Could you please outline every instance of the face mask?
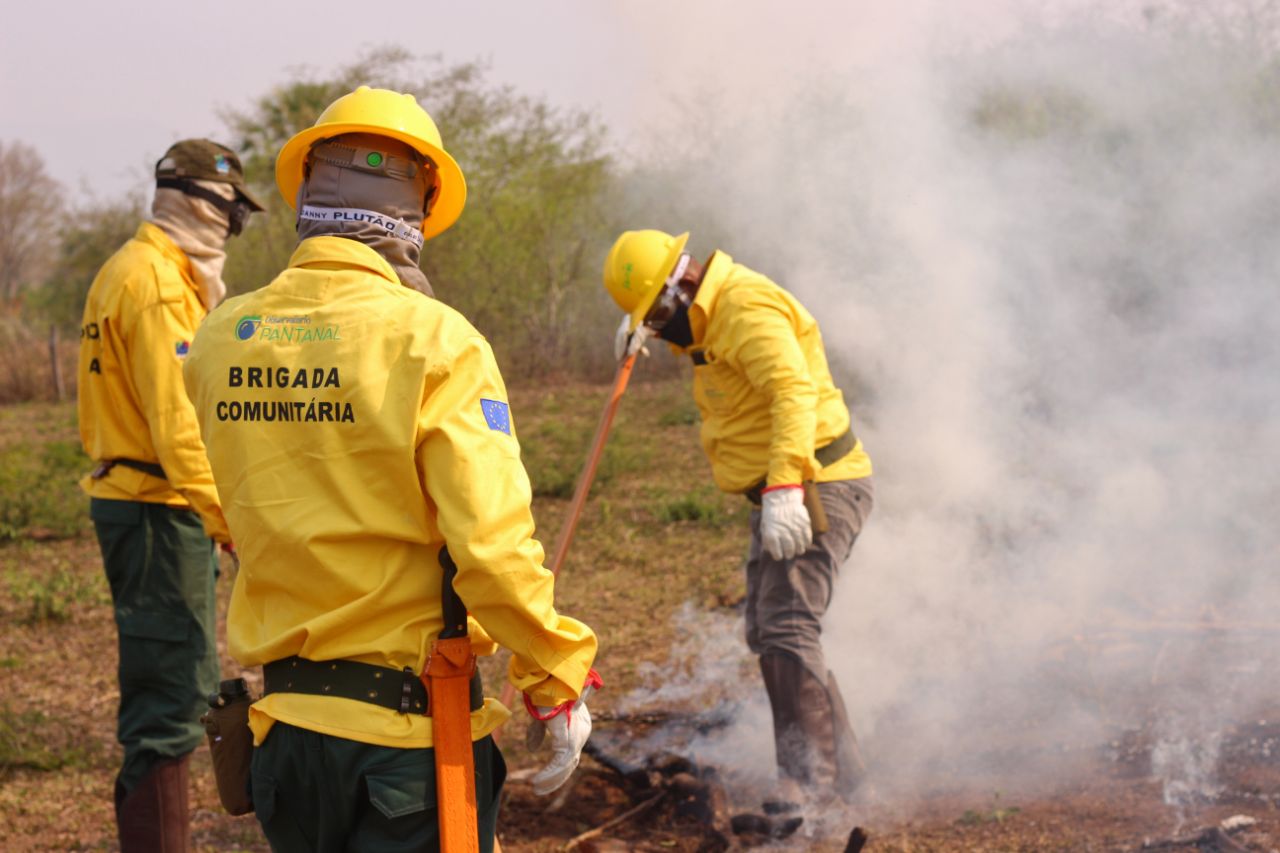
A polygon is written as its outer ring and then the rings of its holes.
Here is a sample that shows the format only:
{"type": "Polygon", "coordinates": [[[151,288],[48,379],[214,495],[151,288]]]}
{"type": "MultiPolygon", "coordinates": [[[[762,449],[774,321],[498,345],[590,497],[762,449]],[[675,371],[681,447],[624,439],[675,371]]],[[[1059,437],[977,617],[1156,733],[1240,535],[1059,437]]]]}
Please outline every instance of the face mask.
{"type": "Polygon", "coordinates": [[[693,337],[688,314],[689,307],[681,300],[669,318],[658,333],[659,337],[679,347],[690,347],[693,343],[693,337]]]}
{"type": "Polygon", "coordinates": [[[323,235],[340,236],[356,240],[374,249],[394,268],[402,283],[430,295],[433,291],[418,265],[423,239],[421,228],[432,169],[428,163],[376,150],[361,138],[338,137],[318,144],[308,157],[308,174],[299,191],[297,231],[301,239],[323,235]]]}

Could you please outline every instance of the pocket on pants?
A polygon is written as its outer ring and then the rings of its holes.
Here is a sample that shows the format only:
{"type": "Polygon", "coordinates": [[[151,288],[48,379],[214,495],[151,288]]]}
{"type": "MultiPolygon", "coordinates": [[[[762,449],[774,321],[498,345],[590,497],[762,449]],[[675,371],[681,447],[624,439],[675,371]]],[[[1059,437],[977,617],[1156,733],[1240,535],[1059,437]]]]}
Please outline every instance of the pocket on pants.
{"type": "Polygon", "coordinates": [[[366,779],[370,803],[387,819],[392,820],[423,812],[436,806],[434,784],[429,784],[426,777],[408,777],[403,774],[391,772],[377,771],[367,774],[366,779]]]}
{"type": "Polygon", "coordinates": [[[168,613],[127,608],[120,608],[114,613],[120,636],[120,676],[122,683],[146,682],[151,683],[183,683],[191,667],[187,643],[191,630],[190,620],[184,615],[179,616],[168,613]]]}

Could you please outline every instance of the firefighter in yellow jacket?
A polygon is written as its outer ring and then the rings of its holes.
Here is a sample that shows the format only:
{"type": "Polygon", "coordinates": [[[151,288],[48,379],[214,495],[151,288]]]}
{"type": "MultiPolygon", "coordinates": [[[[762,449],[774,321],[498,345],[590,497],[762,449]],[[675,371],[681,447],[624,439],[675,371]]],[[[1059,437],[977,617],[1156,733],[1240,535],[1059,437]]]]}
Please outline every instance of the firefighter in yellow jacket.
{"type": "Polygon", "coordinates": [[[217,686],[218,665],[214,634],[215,542],[231,542],[193,411],[183,386],[182,363],[201,320],[226,294],[221,274],[227,237],[239,233],[250,211],[262,209],[247,192],[237,155],[218,143],[196,139],[173,144],[155,167],[157,185],[150,220],[105,264],[90,287],[83,316],[78,379],[79,423],[83,446],[98,467],[83,481],[110,584],[119,636],[119,737],[125,757],[115,785],[116,816],[123,850],[185,849],[187,834],[187,760],[203,734],[197,721],[208,693],[217,686]]]}
{"type": "MultiPolygon", "coordinates": [[[[253,803],[267,837],[275,850],[437,850],[437,790],[432,768],[435,733],[449,723],[433,717],[419,677],[441,632],[466,624],[477,654],[505,646],[513,652],[508,676],[548,725],[554,757],[532,780],[540,793],[559,787],[576,765],[591,722],[584,701],[598,681],[591,668],[598,643],[589,627],[557,612],[530,511],[531,493],[501,377],[488,343],[459,313],[429,297],[417,262],[423,242],[450,227],[463,209],[466,184],[432,120],[410,95],[362,87],[330,104],[314,125],[286,142],[277,160],[277,184],[298,215],[299,243],[287,269],[263,289],[229,301],[201,327],[184,372],[242,560],[227,619],[229,650],[244,666],[264,665],[265,696],[251,708],[253,803]]],[[[504,765],[490,735],[510,713],[493,699],[484,699],[476,682],[470,711],[480,849],[492,850],[504,765]]]]}
{"type": "Polygon", "coordinates": [[[648,336],[658,336],[693,362],[695,400],[701,415],[701,442],[720,490],[745,495],[752,503],[745,620],[749,647],[757,654],[773,714],[780,789],[765,804],[767,812],[788,812],[838,794],[848,797],[857,786],[864,771],[838,686],[826,665],[821,645],[821,621],[831,600],[835,580],[870,512],[873,498],[871,461],[854,433],[848,408],[830,374],[819,328],[811,314],[787,291],[718,250],[703,264],[685,251],[688,236],[645,230],[622,233],[607,256],[603,274],[606,289],[625,313],[617,338],[618,356],[639,350],[648,336]]]}

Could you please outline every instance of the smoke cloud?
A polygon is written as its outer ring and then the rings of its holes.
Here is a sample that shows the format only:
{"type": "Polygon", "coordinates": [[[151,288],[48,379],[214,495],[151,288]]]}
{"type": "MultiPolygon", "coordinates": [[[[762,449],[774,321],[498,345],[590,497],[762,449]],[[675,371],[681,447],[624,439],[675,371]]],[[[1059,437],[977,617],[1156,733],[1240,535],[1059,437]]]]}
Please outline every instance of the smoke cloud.
{"type": "MultiPolygon", "coordinates": [[[[1117,732],[1155,722],[1153,766],[1172,805],[1215,790],[1213,766],[1222,728],[1273,698],[1280,549],[1280,238],[1280,66],[1273,4],[1086,4],[871,4],[828,14],[780,13],[764,3],[655,5],[673,14],[625,21],[663,57],[662,98],[647,106],[664,132],[647,161],[663,163],[667,178],[640,206],[641,227],[690,228],[695,252],[720,248],[796,293],[818,319],[877,472],[877,508],[842,577],[826,626],[829,656],[881,783],[914,786],[946,778],[1005,781],[1067,774],[1074,750],[1104,743],[1117,732]]],[[[772,764],[772,745],[765,736],[757,753],[723,752],[753,766],[772,764]]]]}

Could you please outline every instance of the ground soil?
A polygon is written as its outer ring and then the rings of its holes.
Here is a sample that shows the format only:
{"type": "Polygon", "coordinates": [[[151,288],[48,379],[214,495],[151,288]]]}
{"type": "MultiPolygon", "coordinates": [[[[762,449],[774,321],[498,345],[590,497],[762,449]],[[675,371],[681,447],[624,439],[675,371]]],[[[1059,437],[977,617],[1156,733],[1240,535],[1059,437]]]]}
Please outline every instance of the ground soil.
{"type": "MultiPolygon", "coordinates": [[[[1245,850],[1280,849],[1280,699],[1275,708],[1232,726],[1223,736],[1216,794],[1176,809],[1166,805],[1151,769],[1152,734],[1140,724],[1097,744],[1071,744],[1070,774],[1038,776],[1018,790],[996,789],[978,777],[962,783],[942,772],[931,785],[905,784],[890,767],[876,766],[855,804],[812,815],[803,830],[785,841],[734,839],[780,850],[842,850],[854,825],[869,833],[868,851],[1138,851],[1145,842],[1173,838],[1241,813],[1258,822],[1231,837],[1245,850]]],[[[114,737],[116,651],[114,626],[96,544],[87,526],[76,538],[48,540],[38,529],[0,547],[0,850],[111,850],[116,848],[109,793],[120,753],[114,737]]],[[[600,663],[609,684],[594,706],[607,719],[651,677],[651,665],[669,663],[671,633],[663,630],[680,611],[732,618],[743,591],[740,571],[744,507],[709,490],[684,385],[676,381],[634,387],[620,416],[614,443],[558,589],[560,607],[597,627],[602,639],[600,663]]],[[[506,851],[550,851],[622,814],[647,797],[588,756],[564,797],[536,799],[525,780],[537,761],[521,747],[523,721],[516,715],[502,739],[511,769],[499,835],[506,851]]],[[[534,509],[549,543],[567,506],[562,487],[539,488],[565,469],[576,470],[606,389],[574,385],[548,393],[515,394],[513,406],[524,443],[539,442],[541,456],[529,463],[539,496],[534,509]]],[[[670,797],[580,846],[585,850],[715,850],[719,841],[702,823],[678,813],[680,804],[670,797]]],[[[267,850],[254,817],[231,818],[219,807],[206,746],[194,754],[191,803],[195,845],[200,850],[267,850]]],[[[0,441],[51,432],[36,424],[71,424],[66,407],[11,408],[0,441]]],[[[600,720],[597,731],[612,744],[652,732],[652,724],[600,720]]],[[[762,792],[731,777],[724,779],[731,811],[754,810],[762,792]]],[[[1005,740],[1008,760],[1033,759],[1032,747],[1005,740]]],[[[235,570],[226,562],[219,589],[224,608],[235,570]]],[[[490,685],[498,680],[500,661],[485,665],[490,685]]],[[[722,692],[731,696],[740,679],[726,676],[722,692]]],[[[223,653],[226,674],[240,671],[223,653]]]]}

